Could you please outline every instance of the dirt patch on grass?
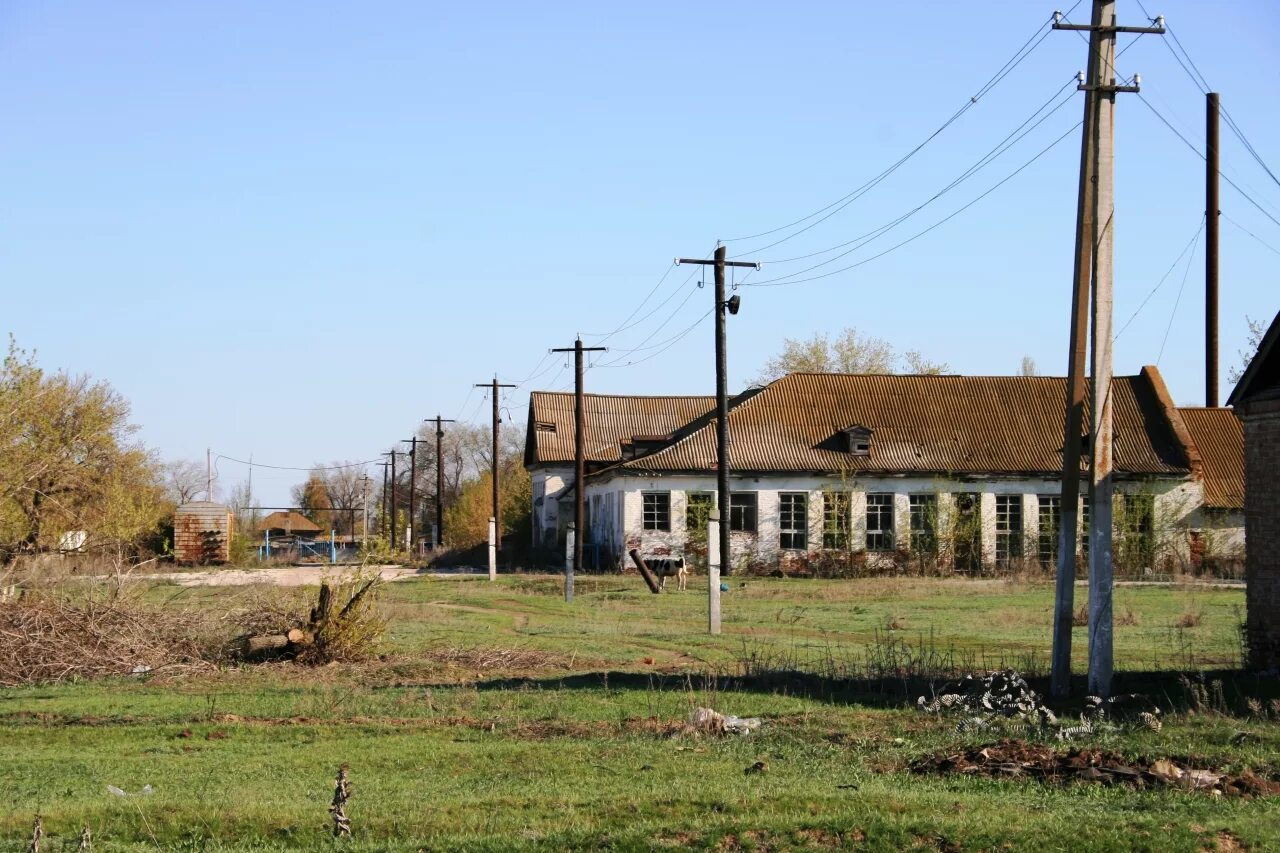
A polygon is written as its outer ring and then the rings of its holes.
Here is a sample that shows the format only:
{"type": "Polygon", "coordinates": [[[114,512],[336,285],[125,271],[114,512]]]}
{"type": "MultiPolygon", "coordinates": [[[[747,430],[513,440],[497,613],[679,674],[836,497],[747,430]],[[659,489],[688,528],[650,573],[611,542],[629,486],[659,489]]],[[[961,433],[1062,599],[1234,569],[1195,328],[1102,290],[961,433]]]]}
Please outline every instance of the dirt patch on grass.
{"type": "Polygon", "coordinates": [[[1249,770],[1238,773],[1192,767],[1189,761],[1170,758],[1132,760],[1116,752],[1090,748],[1073,749],[1067,752],[1058,752],[1049,746],[1008,739],[996,743],[952,753],[937,752],[909,763],[910,772],[918,774],[961,774],[994,778],[1025,778],[1057,783],[1078,782],[1125,785],[1138,788],[1178,788],[1211,794],[1244,797],[1280,795],[1280,782],[1273,774],[1261,775],[1249,770]]]}

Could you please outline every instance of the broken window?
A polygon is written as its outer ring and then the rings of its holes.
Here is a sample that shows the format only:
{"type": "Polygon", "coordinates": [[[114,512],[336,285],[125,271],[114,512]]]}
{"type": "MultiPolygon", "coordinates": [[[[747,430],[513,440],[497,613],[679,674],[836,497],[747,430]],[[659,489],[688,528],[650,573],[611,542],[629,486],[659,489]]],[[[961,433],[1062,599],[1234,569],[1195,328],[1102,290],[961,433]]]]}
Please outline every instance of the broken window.
{"type": "Polygon", "coordinates": [[[1083,557],[1088,558],[1090,550],[1090,498],[1086,495],[1081,498],[1081,507],[1080,518],[1082,530],[1081,535],[1081,553],[1083,557]]]}
{"type": "Polygon", "coordinates": [[[892,551],[894,547],[894,495],[886,493],[867,494],[866,518],[867,522],[866,547],[867,551],[892,551]]]}
{"type": "Polygon", "coordinates": [[[847,550],[849,546],[851,523],[851,504],[849,492],[824,492],[823,497],[823,548],[847,550]]]}
{"type": "Polygon", "coordinates": [[[687,493],[686,518],[686,527],[688,531],[701,533],[704,537],[707,533],[710,514],[715,507],[716,497],[714,492],[698,491],[687,493]]]}
{"type": "Polygon", "coordinates": [[[1038,544],[1038,558],[1042,566],[1047,569],[1056,567],[1059,550],[1059,541],[1061,533],[1061,497],[1054,495],[1039,495],[1038,500],[1038,519],[1039,523],[1038,544]]]}
{"type": "Polygon", "coordinates": [[[643,530],[670,531],[670,492],[643,492],[643,530]]]}
{"type": "Polygon", "coordinates": [[[780,494],[780,548],[787,550],[808,550],[808,521],[807,516],[808,494],[803,492],[780,494]]]}
{"type": "Polygon", "coordinates": [[[1023,519],[1021,495],[997,494],[995,498],[996,502],[996,540],[995,545],[997,566],[1007,566],[1010,560],[1022,557],[1023,519]]]}
{"type": "Polygon", "coordinates": [[[937,523],[938,511],[937,494],[913,494],[908,496],[910,515],[910,548],[913,553],[922,554],[934,554],[937,550],[937,523]]]}
{"type": "Polygon", "coordinates": [[[1154,497],[1150,494],[1126,494],[1123,499],[1121,524],[1122,536],[1121,561],[1124,568],[1150,570],[1154,560],[1154,497]]]}
{"type": "Polygon", "coordinates": [[[872,430],[862,426],[854,426],[844,431],[847,452],[855,456],[869,456],[872,430]]]}
{"type": "Polygon", "coordinates": [[[981,536],[980,495],[976,493],[957,493],[953,495],[954,505],[954,512],[952,520],[952,537],[954,553],[954,567],[957,572],[975,573],[981,570],[981,536]]]}
{"type": "Polygon", "coordinates": [[[737,531],[755,533],[757,529],[757,494],[753,492],[730,493],[730,531],[737,531]]]}

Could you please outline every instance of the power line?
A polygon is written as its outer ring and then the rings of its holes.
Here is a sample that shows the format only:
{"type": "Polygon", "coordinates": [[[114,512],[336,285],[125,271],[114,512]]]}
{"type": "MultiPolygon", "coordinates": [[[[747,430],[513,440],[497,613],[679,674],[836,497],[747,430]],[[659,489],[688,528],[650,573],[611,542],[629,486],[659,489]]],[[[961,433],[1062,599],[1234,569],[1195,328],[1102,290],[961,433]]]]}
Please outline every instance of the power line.
{"type": "Polygon", "coordinates": [[[1251,237],[1265,247],[1280,256],[1280,250],[1270,244],[1225,214],[1220,214],[1223,218],[1235,227],[1251,237]]]}
{"type": "Polygon", "coordinates": [[[1134,312],[1114,336],[1117,340],[1145,307],[1149,301],[1160,288],[1182,259],[1199,238],[1205,226],[1206,218],[1202,215],[1199,225],[1195,233],[1152,289],[1142,301],[1134,312]]]}
{"type": "Polygon", "coordinates": [[[802,283],[826,278],[855,268],[875,260],[912,242],[935,229],[971,207],[986,197],[1030,166],[1055,147],[1081,126],[1082,122],[1078,122],[1013,172],[972,200],[957,210],[910,237],[872,256],[839,269],[806,278],[794,279],[783,278],[743,285],[749,287],[782,286],[802,283]]]}
{"type": "Polygon", "coordinates": [[[1182,281],[1175,300],[1156,361],[1158,367],[1175,318],[1177,309],[1180,303],[1181,296],[1185,287],[1195,255],[1195,245],[1198,245],[1200,233],[1199,230],[1196,235],[1192,250],[1187,260],[1187,264],[1182,281]]]}
{"type": "MultiPolygon", "coordinates": [[[[989,80],[940,126],[910,151],[879,174],[835,201],[803,217],[781,226],[753,234],[727,238],[727,242],[756,239],[784,231],[819,216],[823,218],[775,242],[750,250],[757,253],[801,234],[839,212],[877,185],[908,161],[961,117],[1010,73],[1052,32],[1047,21],[1038,27],[1032,35],[1015,53],[989,80]]],[[[1072,12],[1081,0],[1077,1],[1071,8],[1072,12]]]]}
{"type": "Polygon", "coordinates": [[[305,471],[335,470],[367,466],[381,461],[377,459],[365,461],[326,466],[315,465],[306,467],[274,465],[254,461],[252,462],[220,454],[215,454],[215,460],[225,460],[258,468],[264,468],[278,470],[305,471]]]}
{"type": "Polygon", "coordinates": [[[778,277],[775,281],[803,274],[834,262],[871,242],[904,222],[980,171],[1028,135],[1046,120],[1074,98],[1074,93],[1063,99],[1047,113],[1036,120],[1037,116],[1072,83],[1078,79],[1074,76],[1016,128],[1007,135],[981,158],[948,184],[924,202],[893,220],[854,239],[810,254],[781,260],[765,259],[770,264],[788,263],[824,254],[852,245],[853,248],[799,271],[778,277]],[[1033,120],[1031,127],[1020,133],[1033,120]]]}

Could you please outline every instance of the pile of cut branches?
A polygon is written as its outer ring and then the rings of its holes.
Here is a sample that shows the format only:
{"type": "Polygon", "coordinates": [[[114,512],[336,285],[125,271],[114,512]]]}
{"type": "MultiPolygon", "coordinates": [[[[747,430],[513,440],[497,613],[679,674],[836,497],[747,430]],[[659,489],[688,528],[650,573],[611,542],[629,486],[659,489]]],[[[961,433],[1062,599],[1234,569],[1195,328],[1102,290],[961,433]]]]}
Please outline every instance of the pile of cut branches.
{"type": "Polygon", "coordinates": [[[218,644],[201,625],[192,624],[199,617],[183,611],[163,611],[115,600],[77,600],[29,590],[0,602],[0,686],[61,682],[74,680],[212,668],[220,655],[218,644]]]}
{"type": "Polygon", "coordinates": [[[251,629],[232,644],[237,656],[246,661],[290,660],[309,665],[320,665],[332,662],[358,662],[372,657],[386,625],[375,606],[375,591],[380,583],[376,577],[368,580],[358,578],[333,584],[327,581],[322,583],[314,606],[305,613],[268,605],[256,612],[242,615],[241,622],[251,629]]]}

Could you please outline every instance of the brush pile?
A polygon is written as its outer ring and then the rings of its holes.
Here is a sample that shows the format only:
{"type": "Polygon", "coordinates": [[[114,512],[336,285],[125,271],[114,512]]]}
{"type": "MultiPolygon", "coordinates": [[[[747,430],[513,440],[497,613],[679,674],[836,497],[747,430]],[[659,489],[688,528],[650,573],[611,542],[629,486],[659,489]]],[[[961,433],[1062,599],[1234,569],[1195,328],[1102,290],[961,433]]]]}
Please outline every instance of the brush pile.
{"type": "Polygon", "coordinates": [[[1104,726],[1113,727],[1118,724],[1135,723],[1155,731],[1161,730],[1160,709],[1140,694],[1127,694],[1109,698],[1086,697],[1085,707],[1080,716],[1080,725],[1064,726],[1053,711],[1048,708],[1017,671],[1009,669],[989,673],[983,676],[967,675],[957,682],[947,684],[931,703],[922,696],[917,701],[918,710],[926,713],[963,715],[955,728],[956,735],[972,732],[999,732],[1022,736],[1047,735],[1062,740],[1091,735],[1104,726]]]}
{"type": "Polygon", "coordinates": [[[212,668],[220,653],[218,643],[196,624],[197,615],[185,612],[167,612],[117,601],[74,600],[28,591],[0,602],[0,687],[166,672],[170,673],[212,668]]]}
{"type": "Polygon", "coordinates": [[[290,660],[309,665],[321,665],[333,662],[358,662],[372,657],[386,625],[374,605],[374,591],[378,584],[377,578],[364,580],[355,579],[334,584],[322,583],[314,606],[305,613],[280,607],[269,602],[258,610],[241,615],[239,622],[250,627],[250,631],[233,642],[235,656],[245,661],[290,660]],[[338,601],[346,601],[339,608],[338,601]]]}

